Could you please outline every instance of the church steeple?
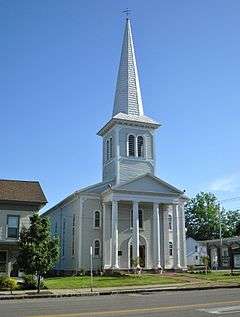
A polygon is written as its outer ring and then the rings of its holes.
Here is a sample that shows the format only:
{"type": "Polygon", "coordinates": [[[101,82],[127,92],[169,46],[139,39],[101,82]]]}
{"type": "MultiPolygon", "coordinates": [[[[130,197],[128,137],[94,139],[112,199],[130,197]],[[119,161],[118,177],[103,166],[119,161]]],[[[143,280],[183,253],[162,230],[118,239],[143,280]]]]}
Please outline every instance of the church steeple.
{"type": "Polygon", "coordinates": [[[131,28],[131,24],[129,18],[127,18],[125,28],[122,47],[120,63],[118,73],[113,112],[112,117],[101,129],[97,134],[103,138],[103,181],[110,182],[114,184],[120,184],[137,177],[148,173],[154,175],[155,158],[154,139],[154,131],[161,125],[154,120],[144,114],[136,61],[131,28]]]}
{"type": "Polygon", "coordinates": [[[132,34],[131,27],[131,23],[129,18],[127,18],[125,28],[122,47],[120,63],[118,73],[114,105],[113,113],[113,117],[119,113],[123,113],[129,115],[144,116],[143,107],[140,87],[137,66],[134,47],[132,34]]]}

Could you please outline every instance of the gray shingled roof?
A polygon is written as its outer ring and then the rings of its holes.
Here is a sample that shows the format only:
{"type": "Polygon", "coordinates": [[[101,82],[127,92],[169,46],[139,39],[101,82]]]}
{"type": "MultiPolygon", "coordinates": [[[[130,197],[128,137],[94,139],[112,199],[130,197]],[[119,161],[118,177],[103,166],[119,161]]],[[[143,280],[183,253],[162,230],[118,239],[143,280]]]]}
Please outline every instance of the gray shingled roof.
{"type": "Polygon", "coordinates": [[[43,205],[47,203],[47,200],[44,194],[39,182],[37,181],[32,181],[10,180],[0,180],[0,201],[3,202],[23,202],[43,205]]]}

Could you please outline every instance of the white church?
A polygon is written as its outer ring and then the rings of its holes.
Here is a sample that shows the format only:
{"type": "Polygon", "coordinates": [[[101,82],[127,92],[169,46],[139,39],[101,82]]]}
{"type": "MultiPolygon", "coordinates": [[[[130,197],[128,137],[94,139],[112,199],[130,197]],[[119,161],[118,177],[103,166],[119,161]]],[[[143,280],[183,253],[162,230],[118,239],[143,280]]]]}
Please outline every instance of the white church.
{"type": "Polygon", "coordinates": [[[155,130],[159,128],[160,124],[144,114],[130,21],[127,17],[125,28],[112,117],[101,129],[97,134],[103,141],[103,153],[102,182],[76,191],[49,210],[44,215],[50,218],[53,235],[59,235],[61,246],[61,256],[55,268],[56,270],[70,272],[90,269],[90,248],[92,245],[94,270],[129,270],[137,265],[146,270],[186,270],[186,256],[185,223],[184,205],[186,198],[184,191],[180,190],[160,179],[155,174],[155,130]]]}

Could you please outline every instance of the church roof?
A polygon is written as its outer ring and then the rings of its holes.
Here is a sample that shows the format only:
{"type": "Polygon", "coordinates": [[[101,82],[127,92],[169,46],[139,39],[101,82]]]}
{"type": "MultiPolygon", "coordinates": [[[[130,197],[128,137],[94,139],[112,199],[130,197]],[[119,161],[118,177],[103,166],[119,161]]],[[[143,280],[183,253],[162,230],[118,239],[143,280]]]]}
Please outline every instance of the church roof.
{"type": "Polygon", "coordinates": [[[129,18],[127,18],[125,28],[122,47],[120,62],[118,73],[114,104],[113,112],[112,117],[97,134],[101,136],[114,126],[115,123],[126,124],[136,124],[141,126],[146,125],[151,128],[157,128],[161,125],[149,117],[144,115],[143,105],[139,80],[135,53],[132,34],[131,25],[129,18]]]}
{"type": "Polygon", "coordinates": [[[141,93],[140,87],[137,67],[135,54],[130,21],[127,17],[122,47],[120,63],[118,73],[113,113],[113,117],[119,113],[124,113],[128,115],[132,115],[143,116],[144,114],[141,93]]]}
{"type": "Polygon", "coordinates": [[[144,115],[142,116],[132,115],[128,115],[124,113],[119,113],[116,115],[109,121],[107,123],[104,127],[99,130],[97,134],[101,136],[102,135],[112,128],[114,124],[118,123],[121,124],[134,124],[140,126],[144,126],[146,125],[151,128],[155,129],[159,127],[161,125],[149,117],[144,115]]]}

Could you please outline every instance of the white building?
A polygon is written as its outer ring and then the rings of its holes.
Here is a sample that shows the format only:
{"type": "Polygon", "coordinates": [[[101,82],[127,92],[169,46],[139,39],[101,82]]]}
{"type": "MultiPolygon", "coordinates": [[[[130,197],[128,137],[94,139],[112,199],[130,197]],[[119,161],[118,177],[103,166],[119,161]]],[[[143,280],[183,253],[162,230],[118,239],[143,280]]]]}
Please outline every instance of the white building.
{"type": "Polygon", "coordinates": [[[95,269],[130,269],[132,265],[132,259],[139,259],[140,265],[145,269],[159,268],[180,270],[186,268],[186,249],[184,204],[186,199],[184,192],[167,183],[155,176],[155,130],[159,128],[160,124],[148,117],[144,113],[132,36],[130,20],[127,19],[124,35],[112,117],[97,134],[103,138],[103,177],[102,182],[77,191],[67,197],[45,213],[44,216],[49,216],[51,221],[53,234],[59,235],[61,242],[61,258],[55,270],[73,271],[83,269],[88,270],[90,266],[89,249],[93,245],[93,264],[95,269]]]}
{"type": "Polygon", "coordinates": [[[203,264],[202,257],[206,256],[208,255],[207,250],[206,244],[202,241],[198,241],[190,237],[188,237],[186,241],[187,255],[187,265],[190,266],[202,265],[203,264]]]}

